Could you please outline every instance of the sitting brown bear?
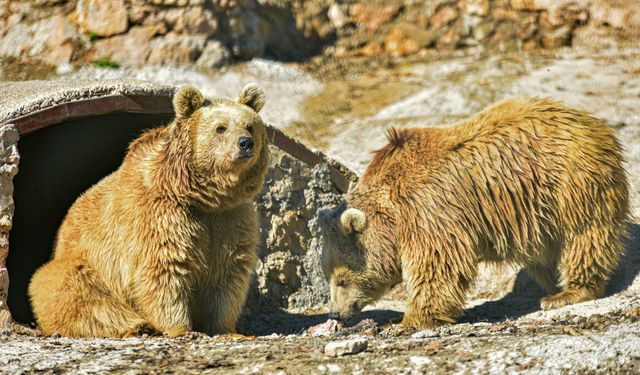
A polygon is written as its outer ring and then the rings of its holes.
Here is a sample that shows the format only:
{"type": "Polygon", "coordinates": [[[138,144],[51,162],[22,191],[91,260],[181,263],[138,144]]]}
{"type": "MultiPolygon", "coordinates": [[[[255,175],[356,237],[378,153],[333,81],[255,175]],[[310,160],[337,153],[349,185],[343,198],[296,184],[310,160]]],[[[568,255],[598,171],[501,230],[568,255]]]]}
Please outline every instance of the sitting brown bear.
{"type": "Polygon", "coordinates": [[[265,126],[257,112],[264,106],[264,92],[257,86],[251,83],[243,89],[237,101],[219,98],[207,102],[196,88],[188,87],[179,90],[174,98],[176,119],[166,127],[147,131],[132,143],[121,167],[81,195],[70,209],[59,230],[52,260],[36,272],[28,289],[37,321],[45,334],[59,333],[66,336],[81,337],[97,336],[120,337],[137,333],[143,326],[172,336],[195,330],[210,334],[234,331],[236,322],[244,303],[257,256],[258,232],[257,215],[251,201],[262,188],[269,156],[265,126]]]}
{"type": "Polygon", "coordinates": [[[400,281],[405,281],[409,299],[402,325],[429,327],[452,322],[463,312],[466,291],[474,280],[479,261],[522,264],[530,276],[553,295],[542,299],[542,308],[549,309],[601,297],[621,254],[629,211],[628,186],[621,148],[612,131],[596,119],[547,99],[513,99],[493,106],[473,117],[448,128],[390,130],[389,143],[377,152],[358,184],[347,196],[342,206],[324,215],[322,219],[327,246],[322,257],[323,269],[331,287],[331,311],[348,320],[400,281]]]}

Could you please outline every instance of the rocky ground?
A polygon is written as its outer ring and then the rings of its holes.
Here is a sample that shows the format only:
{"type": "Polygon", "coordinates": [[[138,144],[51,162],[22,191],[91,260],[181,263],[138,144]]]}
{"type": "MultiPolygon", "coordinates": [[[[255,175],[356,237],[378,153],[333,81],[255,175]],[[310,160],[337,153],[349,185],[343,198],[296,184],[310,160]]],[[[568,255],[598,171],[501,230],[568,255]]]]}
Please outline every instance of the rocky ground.
{"type": "MultiPolygon", "coordinates": [[[[0,336],[0,372],[94,373],[111,371],[119,373],[419,373],[423,372],[504,373],[585,373],[596,372],[637,373],[640,369],[640,248],[632,237],[606,298],[549,312],[539,311],[538,302],[543,293],[515,268],[483,268],[475,289],[471,292],[467,313],[456,325],[424,332],[402,329],[388,322],[400,316],[403,308],[401,287],[375,306],[369,307],[359,320],[321,337],[306,333],[307,328],[328,321],[321,305],[256,315],[241,326],[242,333],[258,337],[204,337],[196,334],[182,338],[144,337],[121,340],[46,338],[29,329],[20,326],[0,336]],[[367,348],[358,353],[336,357],[325,355],[325,347],[330,342],[365,339],[367,348]]],[[[615,128],[625,146],[635,214],[640,206],[640,115],[640,53],[636,50],[604,50],[596,51],[562,50],[547,54],[453,55],[394,62],[377,59],[317,59],[304,64],[285,64],[256,59],[212,75],[185,68],[158,67],[107,69],[88,67],[47,74],[48,79],[67,79],[124,77],[146,79],[164,83],[197,85],[208,95],[234,96],[245,82],[257,81],[269,95],[263,117],[293,135],[361,173],[372,151],[384,142],[383,130],[390,126],[441,126],[477,112],[491,102],[515,95],[542,95],[555,97],[575,107],[590,111],[615,128]]],[[[638,234],[638,226],[630,225],[631,234],[638,234]]]]}
{"type": "Polygon", "coordinates": [[[378,325],[373,319],[365,319],[355,326],[329,336],[311,336],[307,334],[276,334],[241,337],[228,336],[206,337],[196,334],[175,339],[145,337],[120,340],[51,338],[12,333],[1,336],[0,363],[2,373],[20,374],[25,373],[237,373],[325,374],[330,373],[397,373],[402,374],[427,373],[489,373],[493,374],[516,373],[637,373],[640,369],[640,309],[636,307],[604,315],[595,314],[587,317],[569,315],[548,320],[509,320],[493,323],[463,323],[430,331],[417,331],[392,325],[378,325]],[[347,350],[356,348],[356,353],[333,357],[330,347],[343,344],[347,350]],[[360,347],[348,346],[355,341],[359,341],[360,347]]]}

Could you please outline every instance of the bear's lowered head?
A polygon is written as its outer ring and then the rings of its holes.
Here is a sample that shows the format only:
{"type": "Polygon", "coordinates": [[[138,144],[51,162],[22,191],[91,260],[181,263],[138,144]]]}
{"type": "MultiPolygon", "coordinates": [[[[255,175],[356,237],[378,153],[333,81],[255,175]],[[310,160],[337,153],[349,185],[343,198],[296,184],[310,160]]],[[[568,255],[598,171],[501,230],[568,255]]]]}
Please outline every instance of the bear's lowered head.
{"type": "Polygon", "coordinates": [[[399,282],[400,276],[398,266],[393,258],[388,254],[391,249],[383,230],[378,230],[380,218],[367,214],[359,208],[349,207],[347,202],[343,202],[340,206],[332,210],[325,210],[320,213],[320,222],[325,243],[321,260],[323,271],[330,288],[331,297],[330,306],[330,314],[344,320],[350,320],[360,313],[364,307],[380,298],[390,287],[399,282]]]}

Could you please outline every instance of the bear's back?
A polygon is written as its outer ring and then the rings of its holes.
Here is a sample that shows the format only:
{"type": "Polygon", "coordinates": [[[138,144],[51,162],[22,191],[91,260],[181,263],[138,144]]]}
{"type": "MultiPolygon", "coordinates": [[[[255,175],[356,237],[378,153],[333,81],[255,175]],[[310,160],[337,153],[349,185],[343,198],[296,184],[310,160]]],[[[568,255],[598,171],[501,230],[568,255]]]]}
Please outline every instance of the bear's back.
{"type": "Polygon", "coordinates": [[[546,245],[595,222],[619,221],[628,214],[628,197],[626,175],[622,165],[621,148],[612,131],[594,118],[580,112],[567,109],[555,102],[547,99],[513,99],[498,104],[469,119],[448,128],[432,129],[404,129],[391,132],[389,144],[376,153],[353,197],[363,203],[371,196],[388,197],[402,223],[408,217],[420,217],[419,227],[468,239],[478,245],[482,258],[493,260],[511,259],[525,261],[546,245]],[[515,248],[518,254],[509,254],[515,248]],[[377,194],[381,189],[387,193],[377,194]]]}

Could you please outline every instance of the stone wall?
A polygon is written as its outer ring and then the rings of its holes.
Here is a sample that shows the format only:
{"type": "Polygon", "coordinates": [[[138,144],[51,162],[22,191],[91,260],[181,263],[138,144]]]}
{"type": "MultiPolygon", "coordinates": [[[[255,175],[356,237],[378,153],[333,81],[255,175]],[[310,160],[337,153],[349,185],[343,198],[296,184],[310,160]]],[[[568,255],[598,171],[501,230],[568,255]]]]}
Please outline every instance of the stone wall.
{"type": "Polygon", "coordinates": [[[632,41],[640,37],[640,3],[635,1],[613,0],[395,0],[388,1],[316,0],[0,0],[0,57],[41,62],[55,66],[68,63],[92,63],[104,66],[158,64],[194,64],[203,69],[219,69],[234,60],[263,56],[284,60],[301,60],[317,54],[332,56],[386,56],[397,57],[417,55],[430,50],[479,49],[541,49],[572,45],[591,46],[617,43],[618,39],[632,41]]]}
{"type": "Polygon", "coordinates": [[[0,0],[0,56],[24,59],[35,59],[54,66],[72,62],[113,64],[139,66],[146,64],[179,64],[192,63],[204,69],[220,68],[234,59],[246,59],[258,56],[268,56],[285,60],[299,59],[318,52],[328,35],[320,35],[318,30],[299,23],[290,6],[303,1],[204,0],[0,0]]]}
{"type": "Polygon", "coordinates": [[[603,43],[616,44],[618,39],[634,40],[640,33],[640,3],[631,1],[587,0],[456,0],[402,1],[373,1],[364,2],[349,1],[332,3],[327,12],[338,33],[337,43],[331,49],[333,54],[339,56],[359,55],[366,56],[388,55],[394,57],[415,55],[431,50],[441,51],[459,49],[490,50],[524,50],[547,49],[574,45],[595,46],[603,43]]]}
{"type": "Polygon", "coordinates": [[[271,145],[271,165],[266,178],[263,192],[256,201],[261,223],[261,244],[258,250],[260,260],[256,269],[256,279],[247,304],[249,312],[265,310],[280,307],[295,310],[303,310],[320,306],[326,304],[328,296],[328,286],[325,281],[320,264],[323,242],[318,221],[318,210],[336,207],[342,196],[333,184],[328,166],[324,163],[311,167],[279,149],[271,145]]]}
{"type": "Polygon", "coordinates": [[[13,199],[13,185],[12,180],[18,170],[19,156],[17,149],[18,132],[11,124],[6,125],[0,125],[0,330],[5,328],[9,321],[10,315],[6,304],[9,282],[9,277],[5,262],[9,249],[9,234],[12,224],[12,218],[14,210],[13,199]]]}

